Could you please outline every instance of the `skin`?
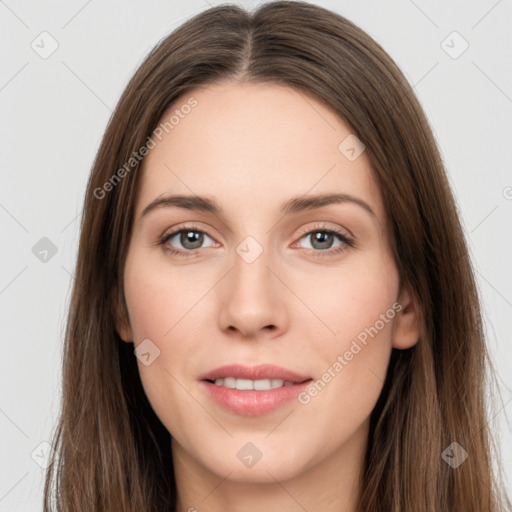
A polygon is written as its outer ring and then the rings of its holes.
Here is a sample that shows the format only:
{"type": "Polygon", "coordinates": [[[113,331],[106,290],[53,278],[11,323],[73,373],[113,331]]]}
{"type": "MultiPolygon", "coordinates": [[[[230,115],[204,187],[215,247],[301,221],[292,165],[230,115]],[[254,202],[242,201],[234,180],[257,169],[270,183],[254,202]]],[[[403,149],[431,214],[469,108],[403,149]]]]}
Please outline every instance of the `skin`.
{"type": "MultiPolygon", "coordinates": [[[[143,387],[154,410],[172,436],[173,458],[176,469],[180,511],[297,511],[310,510],[354,512],[368,435],[369,417],[381,392],[392,347],[405,350],[418,342],[418,308],[407,286],[399,290],[399,278],[389,245],[384,206],[365,153],[351,162],[337,147],[352,131],[335,113],[311,97],[284,86],[223,81],[181,97],[163,118],[193,95],[198,103],[146,156],[124,276],[130,325],[117,327],[122,340],[138,345],[148,337],[161,352],[148,367],[137,359],[143,387]],[[307,405],[293,400],[275,411],[256,417],[241,416],[224,410],[203,391],[198,376],[221,365],[239,362],[248,365],[271,363],[319,379],[366,327],[372,326],[396,302],[403,307],[307,405]],[[335,192],[352,194],[370,204],[375,216],[353,203],[333,204],[283,216],[278,209],[290,197],[335,192]],[[216,200],[223,209],[222,215],[173,207],[157,209],[142,218],[141,211],[158,196],[172,193],[205,195],[216,200]],[[195,255],[173,256],[157,243],[160,237],[191,221],[206,235],[195,255]],[[318,226],[337,229],[354,240],[355,246],[330,256],[326,254],[343,244],[336,236],[322,248],[308,231],[323,231],[318,226]],[[247,236],[252,236],[264,250],[254,262],[248,264],[235,250],[247,236]],[[236,454],[247,442],[253,443],[263,455],[253,467],[245,467],[236,454]]],[[[167,246],[187,252],[178,235],[167,241],[167,246]]]]}

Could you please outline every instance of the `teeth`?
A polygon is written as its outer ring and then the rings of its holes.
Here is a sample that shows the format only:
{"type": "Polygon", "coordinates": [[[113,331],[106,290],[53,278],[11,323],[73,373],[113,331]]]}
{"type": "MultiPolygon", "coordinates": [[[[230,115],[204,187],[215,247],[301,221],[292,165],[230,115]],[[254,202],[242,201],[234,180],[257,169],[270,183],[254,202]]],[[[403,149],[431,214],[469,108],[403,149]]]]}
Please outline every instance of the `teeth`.
{"type": "Polygon", "coordinates": [[[252,381],[248,379],[236,379],[236,389],[241,390],[249,390],[254,389],[253,385],[253,381],[252,381]]]}
{"type": "Polygon", "coordinates": [[[260,380],[240,379],[228,377],[227,378],[215,380],[215,385],[227,387],[232,389],[245,390],[267,390],[279,388],[285,386],[290,386],[294,384],[288,381],[284,381],[280,379],[264,379],[260,380]]]}

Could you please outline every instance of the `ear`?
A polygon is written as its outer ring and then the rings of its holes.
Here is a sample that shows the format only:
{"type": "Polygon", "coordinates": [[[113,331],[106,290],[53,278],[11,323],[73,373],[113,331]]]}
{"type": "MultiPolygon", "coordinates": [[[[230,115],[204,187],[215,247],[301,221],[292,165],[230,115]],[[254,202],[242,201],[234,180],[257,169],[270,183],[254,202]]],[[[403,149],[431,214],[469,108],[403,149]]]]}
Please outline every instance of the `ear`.
{"type": "Polygon", "coordinates": [[[410,348],[416,344],[419,338],[420,330],[420,314],[419,305],[417,300],[413,293],[411,293],[411,289],[409,285],[404,285],[398,299],[398,303],[402,306],[397,314],[394,326],[392,344],[393,347],[401,350],[410,348]]]}

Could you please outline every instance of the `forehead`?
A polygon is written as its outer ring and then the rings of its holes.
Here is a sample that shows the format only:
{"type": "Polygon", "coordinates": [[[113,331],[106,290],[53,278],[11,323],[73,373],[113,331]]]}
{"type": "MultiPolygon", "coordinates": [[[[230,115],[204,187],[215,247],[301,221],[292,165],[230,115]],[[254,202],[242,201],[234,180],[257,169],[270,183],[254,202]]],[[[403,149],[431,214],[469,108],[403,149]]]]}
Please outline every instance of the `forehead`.
{"type": "Polygon", "coordinates": [[[284,86],[272,84],[253,84],[225,81],[192,91],[179,98],[167,111],[161,119],[159,137],[151,136],[155,144],[144,160],[137,214],[141,212],[146,204],[162,194],[193,194],[213,196],[228,210],[230,203],[243,204],[250,210],[266,206],[278,208],[286,198],[299,195],[341,192],[360,197],[370,204],[378,216],[383,215],[383,204],[364,150],[355,160],[349,160],[339,148],[341,142],[353,134],[351,128],[328,107],[306,93],[284,86]]]}

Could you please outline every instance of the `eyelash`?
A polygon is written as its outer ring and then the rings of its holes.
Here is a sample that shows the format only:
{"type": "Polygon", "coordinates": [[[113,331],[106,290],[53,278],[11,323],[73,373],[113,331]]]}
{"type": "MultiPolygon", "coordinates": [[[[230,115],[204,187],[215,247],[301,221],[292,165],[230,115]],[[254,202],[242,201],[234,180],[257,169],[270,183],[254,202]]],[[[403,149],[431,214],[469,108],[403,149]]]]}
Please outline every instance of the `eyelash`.
{"type": "MultiPolygon", "coordinates": [[[[323,225],[317,225],[312,228],[310,228],[302,232],[298,240],[301,240],[304,236],[319,232],[336,235],[342,243],[341,245],[333,249],[319,250],[311,249],[307,249],[308,251],[312,251],[312,254],[317,257],[328,257],[340,254],[349,248],[354,247],[354,241],[343,233],[333,228],[328,228],[323,225]]],[[[188,225],[184,226],[179,226],[176,230],[161,237],[157,244],[164,246],[166,251],[173,255],[181,257],[186,257],[195,254],[202,249],[189,250],[184,251],[171,248],[165,245],[169,239],[182,232],[199,232],[208,235],[205,231],[194,225],[188,225]]]]}

